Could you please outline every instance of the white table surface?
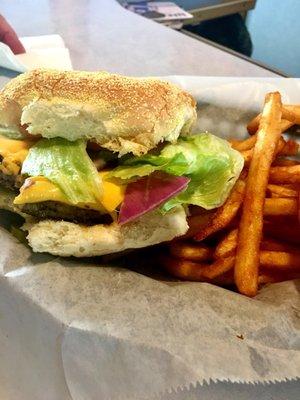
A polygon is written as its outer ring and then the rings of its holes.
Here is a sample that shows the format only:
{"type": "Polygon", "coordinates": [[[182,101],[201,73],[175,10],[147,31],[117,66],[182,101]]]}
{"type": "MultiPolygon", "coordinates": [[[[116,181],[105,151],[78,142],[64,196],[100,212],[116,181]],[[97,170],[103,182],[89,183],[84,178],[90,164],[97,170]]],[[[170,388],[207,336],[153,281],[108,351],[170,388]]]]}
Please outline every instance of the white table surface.
{"type": "Polygon", "coordinates": [[[91,0],[87,1],[77,0],[2,0],[0,11],[14,27],[20,36],[25,36],[57,33],[62,36],[71,53],[74,69],[92,70],[101,69],[128,75],[157,75],[161,76],[172,75],[247,76],[277,76],[274,73],[203,42],[192,38],[158,24],[124,9],[114,0],[91,0]]]}

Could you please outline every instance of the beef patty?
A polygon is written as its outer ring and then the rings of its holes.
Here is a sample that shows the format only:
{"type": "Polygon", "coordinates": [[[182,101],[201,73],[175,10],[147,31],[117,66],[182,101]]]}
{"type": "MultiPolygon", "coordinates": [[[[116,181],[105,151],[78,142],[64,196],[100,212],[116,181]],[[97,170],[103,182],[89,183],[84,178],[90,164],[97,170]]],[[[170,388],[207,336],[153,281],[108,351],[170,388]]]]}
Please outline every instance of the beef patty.
{"type": "Polygon", "coordinates": [[[109,214],[102,214],[95,210],[85,209],[70,205],[53,201],[43,201],[45,202],[32,203],[28,203],[21,205],[16,206],[24,213],[31,215],[39,219],[44,219],[63,220],[70,221],[76,223],[81,223],[90,225],[97,224],[109,224],[113,221],[109,214]]]}
{"type": "MultiPolygon", "coordinates": [[[[105,224],[109,224],[113,221],[109,214],[104,215],[96,210],[80,208],[75,206],[70,205],[53,201],[43,201],[45,202],[29,203],[13,206],[24,213],[25,213],[40,219],[44,219],[63,220],[91,225],[100,223],[105,224]]],[[[13,191],[17,195],[19,189],[24,181],[24,178],[20,175],[8,175],[0,171],[0,185],[13,191]]]]}
{"type": "Polygon", "coordinates": [[[12,191],[16,191],[15,183],[16,177],[15,175],[7,175],[3,173],[0,170],[0,184],[6,188],[12,190],[12,191]]]}

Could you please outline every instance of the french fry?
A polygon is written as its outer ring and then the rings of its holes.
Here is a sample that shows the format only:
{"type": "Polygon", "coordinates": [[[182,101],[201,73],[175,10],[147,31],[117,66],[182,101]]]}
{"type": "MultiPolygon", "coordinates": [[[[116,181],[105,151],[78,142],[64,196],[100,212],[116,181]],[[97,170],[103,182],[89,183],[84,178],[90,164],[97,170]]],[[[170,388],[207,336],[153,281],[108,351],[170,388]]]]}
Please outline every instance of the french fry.
{"type": "Polygon", "coordinates": [[[280,153],[285,146],[287,142],[285,140],[281,135],[280,137],[276,147],[275,155],[280,154],[280,153]]]}
{"type": "Polygon", "coordinates": [[[201,264],[186,260],[173,258],[174,257],[167,256],[163,255],[165,256],[161,256],[160,260],[162,264],[165,268],[171,275],[181,279],[193,281],[204,281],[208,279],[211,280],[216,278],[229,271],[233,268],[234,262],[234,257],[229,257],[224,259],[220,259],[216,261],[211,265],[207,264],[201,264]]]}
{"type": "Polygon", "coordinates": [[[180,258],[192,261],[208,261],[212,259],[213,254],[213,250],[209,247],[203,244],[198,243],[194,243],[182,242],[178,241],[170,243],[169,248],[170,254],[174,257],[180,258]]]}
{"type": "Polygon", "coordinates": [[[235,257],[229,257],[225,258],[216,260],[213,264],[212,263],[209,267],[208,266],[204,272],[205,276],[209,279],[214,279],[223,274],[229,271],[234,267],[235,257]]]}
{"type": "MultiPolygon", "coordinates": [[[[172,276],[185,280],[196,281],[211,281],[227,273],[232,270],[235,262],[235,257],[233,256],[218,259],[210,265],[206,263],[199,263],[164,255],[160,257],[160,261],[163,266],[172,276]]],[[[277,272],[289,271],[298,272],[300,277],[300,254],[295,254],[286,252],[264,251],[259,252],[260,263],[264,270],[264,274],[267,275],[269,269],[275,276],[277,272]]]]}
{"type": "Polygon", "coordinates": [[[169,243],[169,255],[163,255],[161,262],[171,275],[181,279],[206,282],[223,286],[235,284],[240,293],[253,296],[257,293],[258,285],[300,278],[300,162],[282,156],[297,156],[300,144],[293,140],[285,140],[280,134],[295,124],[300,124],[300,105],[281,105],[280,93],[269,93],[266,97],[263,112],[248,124],[249,133],[253,135],[244,140],[230,140],[231,146],[243,155],[246,167],[223,206],[215,210],[207,211],[197,207],[190,207],[189,230],[185,236],[186,241],[179,240],[169,243]],[[200,241],[209,237],[210,246],[214,245],[215,249],[204,244],[187,241],[191,238],[200,241]],[[242,207],[241,219],[239,211],[242,207]]]}
{"type": "Polygon", "coordinates": [[[235,282],[238,289],[241,293],[250,296],[256,295],[258,286],[259,249],[262,236],[263,224],[263,209],[269,173],[276,149],[281,136],[281,128],[280,124],[282,112],[281,98],[279,92],[267,94],[263,111],[259,126],[258,134],[250,166],[246,187],[241,219],[239,227],[234,276],[235,282]]]}
{"type": "Polygon", "coordinates": [[[253,154],[253,149],[248,149],[250,150],[245,150],[240,152],[244,159],[244,165],[245,167],[249,167],[253,154]]]}
{"type": "Polygon", "coordinates": [[[247,126],[247,130],[250,135],[254,135],[256,133],[259,126],[260,121],[262,114],[260,113],[249,122],[247,126]]]}
{"type": "Polygon", "coordinates": [[[280,185],[270,184],[267,187],[267,193],[268,197],[277,198],[297,198],[297,191],[293,189],[288,188],[280,185]]]}
{"type": "Polygon", "coordinates": [[[284,270],[287,269],[300,270],[300,254],[292,253],[288,252],[268,251],[261,251],[259,255],[260,265],[265,268],[284,270]]]}
{"type": "Polygon", "coordinates": [[[300,187],[300,184],[298,183],[292,183],[288,184],[281,184],[280,186],[287,189],[291,189],[294,190],[299,191],[300,187]]]}
{"type": "MultiPolygon", "coordinates": [[[[298,143],[292,140],[286,141],[281,137],[279,141],[277,146],[276,151],[274,154],[274,158],[275,160],[275,156],[279,155],[280,156],[293,156],[297,154],[299,145],[298,144],[298,143]]],[[[243,156],[245,165],[247,167],[249,166],[252,158],[254,149],[252,147],[252,149],[240,151],[242,156],[243,156]]]]}
{"type": "Polygon", "coordinates": [[[236,183],[228,198],[223,206],[219,207],[208,225],[198,232],[194,237],[195,240],[200,241],[213,234],[228,226],[237,214],[240,208],[244,198],[245,188],[245,182],[240,178],[236,183]]]}
{"type": "Polygon", "coordinates": [[[282,110],[282,119],[292,122],[295,124],[297,123],[296,119],[297,119],[295,114],[293,110],[289,109],[285,106],[287,105],[283,105],[282,110]]]}
{"type": "Polygon", "coordinates": [[[269,179],[269,183],[281,184],[300,183],[300,165],[294,165],[296,166],[271,167],[270,172],[269,179]]]}
{"type": "MultiPolygon", "coordinates": [[[[258,126],[258,124],[260,120],[260,115],[254,118],[247,126],[248,133],[251,135],[253,135],[257,132],[258,126]]],[[[292,127],[295,123],[284,119],[282,119],[280,123],[280,128],[282,133],[286,132],[288,129],[292,127]]]]}
{"type": "Polygon", "coordinates": [[[298,212],[298,200],[295,198],[267,198],[265,199],[264,210],[264,215],[267,216],[291,216],[295,215],[296,216],[298,212]]]}
{"type": "Polygon", "coordinates": [[[241,141],[237,140],[232,140],[230,141],[232,148],[239,151],[243,151],[252,149],[254,147],[256,140],[256,135],[253,135],[246,139],[241,141]]]}
{"type": "Polygon", "coordinates": [[[263,285],[271,283],[276,283],[281,282],[285,280],[285,276],[282,274],[275,274],[272,272],[263,272],[265,273],[261,273],[258,278],[258,283],[259,285],[263,285]]]}
{"type": "Polygon", "coordinates": [[[223,258],[235,255],[236,247],[237,245],[238,229],[234,229],[227,233],[226,235],[222,240],[216,247],[214,254],[214,258],[218,259],[219,258],[223,258]]]}
{"type": "MultiPolygon", "coordinates": [[[[295,124],[299,124],[300,122],[298,116],[298,110],[295,109],[294,106],[288,106],[284,105],[282,109],[281,131],[284,132],[293,125],[295,124]]],[[[248,133],[251,135],[255,134],[258,129],[262,114],[261,113],[254,118],[253,118],[247,126],[248,133]]]]}
{"type": "Polygon", "coordinates": [[[259,284],[261,284],[276,283],[300,278],[300,272],[294,271],[296,272],[282,272],[267,270],[269,271],[262,271],[259,276],[258,280],[259,284]]]}
{"type": "MultiPolygon", "coordinates": [[[[234,256],[236,251],[238,233],[238,229],[234,229],[230,231],[216,247],[214,254],[215,259],[228,257],[230,256],[234,256]]],[[[277,241],[273,239],[268,238],[262,240],[260,247],[261,250],[283,252],[288,252],[298,254],[300,251],[297,247],[285,242],[277,241]]]]}
{"type": "Polygon", "coordinates": [[[294,125],[294,123],[288,120],[282,119],[280,125],[282,134],[283,133],[285,132],[294,125]]]}
{"type": "Polygon", "coordinates": [[[208,227],[216,212],[215,209],[204,214],[194,215],[190,217],[188,217],[188,222],[189,228],[186,234],[179,239],[185,239],[193,237],[196,233],[205,229],[208,227]]]}
{"type": "Polygon", "coordinates": [[[286,242],[273,240],[275,239],[273,239],[267,238],[262,241],[261,246],[260,245],[261,250],[273,251],[284,252],[289,252],[293,253],[300,254],[300,250],[297,247],[290,244],[286,242]]]}
{"type": "Polygon", "coordinates": [[[293,115],[294,115],[294,120],[295,124],[299,125],[300,123],[300,105],[284,105],[284,109],[288,111],[293,115]]]}
{"type": "Polygon", "coordinates": [[[287,140],[289,141],[286,141],[283,147],[279,150],[277,154],[279,155],[288,156],[296,156],[298,153],[299,149],[299,145],[296,141],[292,140],[287,140]]]}
{"type": "Polygon", "coordinates": [[[282,119],[280,125],[282,134],[283,133],[285,132],[294,125],[294,123],[288,120],[282,119]]]}
{"type": "Polygon", "coordinates": [[[278,158],[273,162],[272,166],[292,166],[299,165],[299,162],[295,160],[288,159],[282,158],[278,158]]]}
{"type": "Polygon", "coordinates": [[[207,267],[207,264],[200,264],[193,262],[181,259],[177,259],[166,255],[162,255],[159,260],[162,265],[169,274],[177,278],[185,280],[198,281],[202,281],[204,278],[201,270],[203,267],[207,267]]]}
{"type": "MultiPolygon", "coordinates": [[[[242,141],[234,140],[230,141],[232,148],[241,152],[246,160],[250,157],[251,159],[252,152],[251,152],[256,142],[257,136],[256,134],[242,141]]],[[[297,155],[299,148],[299,144],[294,140],[289,139],[291,140],[286,141],[282,138],[281,138],[278,145],[277,152],[278,155],[291,156],[293,156],[297,155]]]]}

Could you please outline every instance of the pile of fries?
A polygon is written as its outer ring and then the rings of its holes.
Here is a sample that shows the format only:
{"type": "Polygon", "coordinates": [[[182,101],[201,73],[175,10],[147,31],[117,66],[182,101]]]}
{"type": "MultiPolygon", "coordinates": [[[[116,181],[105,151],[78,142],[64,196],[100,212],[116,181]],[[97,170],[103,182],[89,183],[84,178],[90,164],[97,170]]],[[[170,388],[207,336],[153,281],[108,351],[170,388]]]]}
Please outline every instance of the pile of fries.
{"type": "Polygon", "coordinates": [[[250,136],[243,141],[231,140],[231,146],[242,153],[245,160],[245,167],[225,204],[216,210],[207,212],[198,207],[192,208],[189,223],[190,228],[185,237],[168,243],[168,251],[161,255],[161,263],[170,274],[181,279],[208,282],[223,286],[234,285],[240,293],[251,297],[256,295],[259,285],[300,278],[300,162],[288,157],[297,156],[299,144],[295,141],[285,139],[281,134],[294,125],[300,125],[300,106],[282,105],[280,93],[276,92],[266,95],[263,111],[247,125],[247,129],[250,136]]]}

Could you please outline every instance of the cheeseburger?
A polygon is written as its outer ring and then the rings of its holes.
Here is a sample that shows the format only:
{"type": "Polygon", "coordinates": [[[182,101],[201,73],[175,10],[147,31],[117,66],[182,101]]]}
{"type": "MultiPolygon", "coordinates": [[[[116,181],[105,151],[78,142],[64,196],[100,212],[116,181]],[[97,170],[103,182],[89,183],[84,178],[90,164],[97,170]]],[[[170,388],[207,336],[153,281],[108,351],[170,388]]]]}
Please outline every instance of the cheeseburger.
{"type": "Polygon", "coordinates": [[[12,210],[25,218],[24,228],[29,244],[35,252],[47,252],[55,255],[81,257],[108,254],[128,249],[146,247],[184,235],[188,229],[187,217],[190,204],[210,210],[224,203],[243,167],[243,159],[227,142],[208,133],[191,134],[191,129],[196,119],[196,102],[190,95],[173,84],[153,78],[132,78],[101,72],[88,72],[45,70],[35,70],[18,76],[7,84],[0,94],[0,207],[12,210]]]}

